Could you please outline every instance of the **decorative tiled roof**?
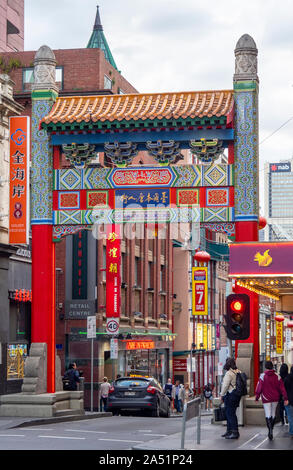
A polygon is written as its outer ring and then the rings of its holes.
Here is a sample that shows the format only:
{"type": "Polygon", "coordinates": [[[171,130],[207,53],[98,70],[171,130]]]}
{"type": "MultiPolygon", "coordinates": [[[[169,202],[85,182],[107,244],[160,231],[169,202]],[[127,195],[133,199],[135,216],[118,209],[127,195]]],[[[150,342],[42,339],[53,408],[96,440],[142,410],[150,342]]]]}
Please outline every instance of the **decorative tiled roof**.
{"type": "Polygon", "coordinates": [[[51,111],[41,122],[47,125],[54,124],[68,124],[85,122],[86,123],[123,121],[170,120],[184,120],[188,118],[210,118],[214,117],[219,118],[226,117],[226,123],[231,122],[234,101],[232,90],[225,90],[221,91],[211,91],[189,92],[111,95],[59,97],[51,111]]]}

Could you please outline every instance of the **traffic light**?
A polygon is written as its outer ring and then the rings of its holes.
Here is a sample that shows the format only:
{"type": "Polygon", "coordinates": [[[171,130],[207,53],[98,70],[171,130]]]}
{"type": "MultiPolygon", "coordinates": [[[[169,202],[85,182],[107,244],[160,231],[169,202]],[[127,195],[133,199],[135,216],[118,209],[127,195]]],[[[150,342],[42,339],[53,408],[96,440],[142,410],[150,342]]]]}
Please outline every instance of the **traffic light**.
{"type": "Polygon", "coordinates": [[[228,339],[237,340],[244,340],[250,337],[250,297],[246,294],[232,294],[227,297],[226,329],[228,339]]]}

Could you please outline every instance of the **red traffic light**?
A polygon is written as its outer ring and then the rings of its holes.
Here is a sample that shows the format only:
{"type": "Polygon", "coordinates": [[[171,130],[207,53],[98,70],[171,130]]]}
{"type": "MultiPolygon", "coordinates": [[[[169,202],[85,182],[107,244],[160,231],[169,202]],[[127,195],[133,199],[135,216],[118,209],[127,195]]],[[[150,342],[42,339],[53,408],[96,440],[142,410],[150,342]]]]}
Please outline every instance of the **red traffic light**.
{"type": "Polygon", "coordinates": [[[243,312],[245,307],[245,306],[244,302],[238,299],[231,301],[230,307],[234,312],[239,313],[243,312]]]}
{"type": "Polygon", "coordinates": [[[226,318],[226,324],[227,338],[235,340],[243,340],[249,338],[250,324],[250,300],[248,294],[232,294],[227,297],[227,312],[225,316],[226,318]]]}

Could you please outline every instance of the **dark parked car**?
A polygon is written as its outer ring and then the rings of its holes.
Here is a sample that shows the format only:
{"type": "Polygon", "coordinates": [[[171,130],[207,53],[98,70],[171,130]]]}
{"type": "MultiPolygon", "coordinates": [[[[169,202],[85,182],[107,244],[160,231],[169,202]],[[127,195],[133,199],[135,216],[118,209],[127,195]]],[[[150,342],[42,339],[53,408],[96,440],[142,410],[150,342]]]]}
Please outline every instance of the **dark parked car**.
{"type": "Polygon", "coordinates": [[[154,378],[142,377],[124,377],[116,380],[109,391],[107,406],[107,410],[115,415],[119,414],[121,410],[134,410],[149,411],[153,417],[157,417],[161,416],[168,417],[170,416],[170,409],[171,403],[169,398],[165,394],[161,386],[154,378]]]}

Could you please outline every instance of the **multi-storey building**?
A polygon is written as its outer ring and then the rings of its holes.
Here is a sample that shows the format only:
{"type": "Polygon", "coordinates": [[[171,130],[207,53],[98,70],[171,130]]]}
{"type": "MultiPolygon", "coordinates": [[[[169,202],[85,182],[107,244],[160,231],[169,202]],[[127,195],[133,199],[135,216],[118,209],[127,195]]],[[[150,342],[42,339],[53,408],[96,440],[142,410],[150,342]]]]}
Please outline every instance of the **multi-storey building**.
{"type": "Polygon", "coordinates": [[[17,51],[23,51],[24,47],[24,0],[0,0],[0,52],[17,51]]]}
{"type": "Polygon", "coordinates": [[[265,166],[264,182],[265,206],[265,216],[267,220],[267,225],[264,230],[265,234],[265,240],[288,240],[293,239],[293,175],[292,160],[282,160],[276,163],[266,163],[265,166]]]}

